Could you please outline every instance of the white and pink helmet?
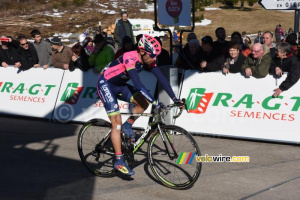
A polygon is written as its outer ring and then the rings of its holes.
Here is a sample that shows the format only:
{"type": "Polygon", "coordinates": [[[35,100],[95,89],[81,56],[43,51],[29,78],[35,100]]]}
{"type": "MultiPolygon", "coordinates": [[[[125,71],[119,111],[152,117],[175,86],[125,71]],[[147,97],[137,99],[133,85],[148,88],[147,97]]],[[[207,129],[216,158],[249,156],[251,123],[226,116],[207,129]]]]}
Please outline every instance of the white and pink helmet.
{"type": "Polygon", "coordinates": [[[153,58],[157,56],[161,53],[161,46],[159,42],[153,37],[149,35],[145,34],[143,34],[143,35],[139,41],[138,44],[138,48],[140,49],[144,49],[146,52],[148,54],[153,58]]]}

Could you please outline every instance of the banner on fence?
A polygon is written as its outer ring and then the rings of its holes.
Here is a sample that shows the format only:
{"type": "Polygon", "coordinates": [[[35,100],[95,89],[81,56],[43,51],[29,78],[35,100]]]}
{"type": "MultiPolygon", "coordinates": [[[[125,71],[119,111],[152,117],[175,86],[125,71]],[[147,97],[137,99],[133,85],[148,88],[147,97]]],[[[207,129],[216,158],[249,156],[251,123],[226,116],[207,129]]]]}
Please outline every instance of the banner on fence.
{"type": "Polygon", "coordinates": [[[11,67],[4,68],[0,66],[0,114],[6,114],[17,115],[34,117],[45,118],[50,119],[52,115],[63,74],[64,72],[61,70],[54,69],[48,68],[50,69],[45,70],[41,68],[32,68],[26,71],[20,71],[19,69],[11,67]]]}
{"type": "Polygon", "coordinates": [[[278,85],[276,87],[276,80],[270,75],[262,79],[250,78],[246,78],[240,74],[229,74],[226,76],[220,72],[210,73],[199,73],[195,71],[186,71],[182,87],[181,98],[186,98],[189,113],[184,112],[182,116],[176,120],[175,124],[181,126],[191,132],[235,137],[292,142],[300,142],[300,113],[299,109],[300,105],[300,81],[287,91],[283,92],[278,98],[272,98],[273,90],[279,86],[281,82],[285,80],[286,74],[281,77],[278,81],[278,85]]]}

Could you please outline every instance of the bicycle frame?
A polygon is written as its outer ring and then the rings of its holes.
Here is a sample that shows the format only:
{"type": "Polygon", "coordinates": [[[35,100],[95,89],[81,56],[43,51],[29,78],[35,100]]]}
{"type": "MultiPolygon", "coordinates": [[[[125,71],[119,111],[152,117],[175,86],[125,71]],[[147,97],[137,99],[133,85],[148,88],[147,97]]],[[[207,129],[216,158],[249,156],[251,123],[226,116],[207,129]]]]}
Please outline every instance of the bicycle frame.
{"type": "MultiPolygon", "coordinates": [[[[172,149],[174,153],[174,156],[171,156],[168,146],[165,139],[164,134],[161,129],[161,125],[165,125],[161,120],[160,115],[155,115],[158,116],[160,117],[158,118],[153,120],[153,122],[150,122],[144,131],[144,132],[134,144],[133,142],[133,154],[135,154],[138,149],[144,144],[145,138],[146,137],[147,137],[152,129],[153,124],[158,126],[154,129],[157,129],[159,132],[169,157],[172,160],[179,157],[170,138],[168,135],[168,133],[165,133],[172,149]]],[[[154,114],[144,113],[137,114],[133,113],[119,113],[122,115],[138,116],[138,117],[142,116],[151,117],[155,116],[154,114]]],[[[106,141],[110,135],[111,132],[108,132],[96,147],[96,149],[98,145],[101,146],[102,142],[106,141]]],[[[110,154],[114,154],[114,152],[112,152],[109,150],[105,150],[106,153],[110,154]]]]}

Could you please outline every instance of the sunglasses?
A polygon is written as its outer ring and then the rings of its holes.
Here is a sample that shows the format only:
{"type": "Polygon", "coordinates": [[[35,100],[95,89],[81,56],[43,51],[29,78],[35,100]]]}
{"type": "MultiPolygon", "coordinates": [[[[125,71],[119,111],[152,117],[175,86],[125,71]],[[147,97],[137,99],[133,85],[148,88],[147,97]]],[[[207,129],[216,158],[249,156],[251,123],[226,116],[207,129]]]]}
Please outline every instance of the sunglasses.
{"type": "Polygon", "coordinates": [[[155,58],[157,55],[153,53],[147,52],[142,56],[149,55],[150,58],[155,58]]]}
{"type": "Polygon", "coordinates": [[[152,53],[147,55],[151,56],[150,57],[150,58],[154,58],[158,55],[152,53]]]}
{"type": "Polygon", "coordinates": [[[26,45],[27,44],[29,43],[27,42],[23,44],[19,44],[22,46],[26,45]]]}

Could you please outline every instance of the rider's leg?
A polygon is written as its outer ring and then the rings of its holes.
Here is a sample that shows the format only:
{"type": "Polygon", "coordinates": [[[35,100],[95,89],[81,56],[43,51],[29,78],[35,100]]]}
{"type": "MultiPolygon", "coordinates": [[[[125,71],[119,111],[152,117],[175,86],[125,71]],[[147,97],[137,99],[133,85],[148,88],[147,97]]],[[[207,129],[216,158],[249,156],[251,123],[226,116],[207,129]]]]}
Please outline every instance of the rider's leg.
{"type": "MultiPolygon", "coordinates": [[[[133,96],[132,103],[136,104],[135,105],[135,106],[132,111],[132,113],[138,114],[143,113],[148,107],[149,103],[139,92],[137,95],[133,96]]],[[[134,121],[139,118],[137,117],[139,116],[132,116],[128,119],[132,119],[134,121]]]]}
{"type": "MultiPolygon", "coordinates": [[[[133,95],[131,102],[135,104],[135,106],[132,111],[132,113],[137,114],[143,113],[147,108],[149,104],[149,103],[139,92],[137,95],[133,95]]],[[[135,142],[135,137],[133,132],[132,129],[132,125],[138,117],[139,116],[130,116],[122,126],[123,129],[126,135],[129,135],[135,142]]]]}
{"type": "Polygon", "coordinates": [[[120,113],[109,117],[112,125],[111,134],[111,140],[115,151],[116,159],[115,163],[114,164],[114,168],[123,173],[127,175],[134,175],[134,171],[130,169],[128,165],[125,162],[122,155],[121,146],[121,126],[122,122],[120,113]]]}
{"type": "Polygon", "coordinates": [[[122,154],[121,145],[121,123],[122,125],[120,110],[119,112],[119,107],[116,95],[118,87],[114,87],[114,85],[112,85],[106,82],[105,78],[101,75],[98,81],[98,88],[97,86],[99,97],[101,98],[112,125],[111,132],[111,139],[116,156],[116,160],[114,164],[114,168],[120,171],[125,174],[129,175],[133,175],[134,173],[128,166],[124,161],[122,154]]]}
{"type": "Polygon", "coordinates": [[[112,126],[111,133],[111,139],[115,152],[121,152],[121,123],[122,125],[121,115],[119,114],[115,114],[117,115],[109,116],[112,126]]]}

